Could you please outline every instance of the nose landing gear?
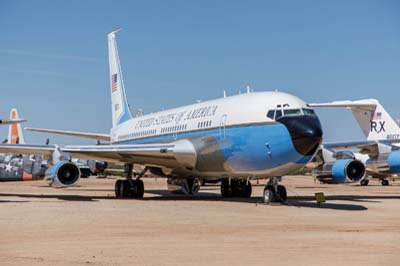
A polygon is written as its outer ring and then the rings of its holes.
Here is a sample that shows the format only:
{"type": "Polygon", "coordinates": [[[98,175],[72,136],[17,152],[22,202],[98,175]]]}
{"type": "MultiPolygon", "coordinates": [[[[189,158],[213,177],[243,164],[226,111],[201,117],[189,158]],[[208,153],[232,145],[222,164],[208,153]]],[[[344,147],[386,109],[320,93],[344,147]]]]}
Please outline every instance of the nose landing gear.
{"type": "Polygon", "coordinates": [[[287,193],[286,189],[283,185],[279,185],[279,178],[273,177],[272,177],[267,184],[264,189],[263,197],[264,203],[269,204],[273,202],[286,202],[287,198],[287,193]]]}

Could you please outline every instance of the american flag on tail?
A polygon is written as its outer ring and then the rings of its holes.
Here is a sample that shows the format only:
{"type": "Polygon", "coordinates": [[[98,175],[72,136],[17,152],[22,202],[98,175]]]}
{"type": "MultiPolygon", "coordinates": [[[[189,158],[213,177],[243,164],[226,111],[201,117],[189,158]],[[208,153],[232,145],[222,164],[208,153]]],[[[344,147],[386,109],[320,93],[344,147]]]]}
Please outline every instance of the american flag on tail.
{"type": "Polygon", "coordinates": [[[111,77],[111,84],[112,92],[118,91],[117,90],[117,83],[118,77],[117,79],[117,74],[113,74],[111,77]]]}
{"type": "Polygon", "coordinates": [[[382,113],[380,112],[374,112],[372,115],[372,116],[371,120],[381,120],[382,117],[382,113]]]}

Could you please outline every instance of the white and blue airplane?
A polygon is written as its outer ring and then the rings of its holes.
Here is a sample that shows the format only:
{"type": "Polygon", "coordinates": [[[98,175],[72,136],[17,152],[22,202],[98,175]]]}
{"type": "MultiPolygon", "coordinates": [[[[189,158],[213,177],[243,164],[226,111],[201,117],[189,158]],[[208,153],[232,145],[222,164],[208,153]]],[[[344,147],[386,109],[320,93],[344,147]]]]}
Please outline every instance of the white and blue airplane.
{"type": "Polygon", "coordinates": [[[397,176],[400,172],[400,127],[375,98],[355,101],[338,101],[327,103],[310,104],[310,106],[317,107],[325,107],[344,108],[351,109],[353,115],[366,138],[365,141],[329,143],[322,145],[320,150],[315,158],[318,164],[313,170],[313,175],[323,182],[334,183],[347,183],[360,182],[362,186],[368,185],[370,178],[378,178],[383,186],[389,185],[388,178],[397,176]],[[341,173],[343,165],[347,165],[347,178],[343,179],[341,173]],[[334,168],[339,165],[338,169],[334,168]],[[336,175],[339,171],[339,176],[336,175]]]}
{"type": "Polygon", "coordinates": [[[63,153],[69,153],[75,158],[125,163],[126,180],[116,180],[115,189],[116,197],[125,197],[142,198],[144,193],[144,185],[141,178],[148,171],[160,176],[166,177],[171,188],[179,187],[185,192],[191,194],[196,193],[200,186],[199,180],[221,180],[221,197],[250,197],[252,192],[250,180],[265,178],[270,178],[263,195],[264,202],[285,201],[287,196],[285,187],[279,184],[280,177],[302,167],[311,160],[321,143],[323,134],[319,119],[312,109],[302,100],[292,95],[279,92],[252,92],[194,104],[142,116],[134,117],[130,111],[124,86],[115,35],[119,29],[108,34],[109,63],[110,67],[110,87],[112,107],[112,127],[109,134],[98,134],[46,129],[30,129],[37,131],[69,135],[109,141],[109,144],[69,146],[60,147],[56,145],[18,145],[4,144],[0,146],[0,152],[39,154],[49,157],[54,164],[49,173],[55,186],[71,186],[77,183],[80,177],[79,169],[71,162],[63,160],[63,153]],[[144,165],[143,171],[134,178],[132,173],[133,164],[144,165]]]}

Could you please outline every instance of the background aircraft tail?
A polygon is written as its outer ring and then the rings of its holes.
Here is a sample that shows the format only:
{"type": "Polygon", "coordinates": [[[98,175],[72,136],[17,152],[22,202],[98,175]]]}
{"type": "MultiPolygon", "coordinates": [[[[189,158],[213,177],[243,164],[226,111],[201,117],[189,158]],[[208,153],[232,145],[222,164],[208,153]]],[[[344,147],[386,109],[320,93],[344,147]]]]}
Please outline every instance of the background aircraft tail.
{"type": "Polygon", "coordinates": [[[396,122],[387,112],[379,102],[378,100],[374,99],[366,99],[368,100],[350,101],[338,101],[330,103],[314,104],[309,104],[309,106],[314,107],[342,107],[346,108],[351,109],[353,114],[364,134],[367,140],[377,140],[396,139],[400,139],[400,127],[396,122]]]}
{"type": "MultiPolygon", "coordinates": [[[[20,122],[16,124],[10,124],[9,126],[8,143],[11,144],[24,144],[25,142],[23,133],[20,122]]],[[[12,108],[10,114],[10,119],[13,120],[18,120],[19,118],[18,113],[16,108],[12,108]]]]}
{"type": "Polygon", "coordinates": [[[121,29],[116,29],[108,34],[108,49],[109,57],[110,79],[111,94],[112,110],[112,121],[113,127],[117,126],[132,118],[132,116],[127,100],[122,74],[118,53],[116,38],[115,34],[121,29]]]}

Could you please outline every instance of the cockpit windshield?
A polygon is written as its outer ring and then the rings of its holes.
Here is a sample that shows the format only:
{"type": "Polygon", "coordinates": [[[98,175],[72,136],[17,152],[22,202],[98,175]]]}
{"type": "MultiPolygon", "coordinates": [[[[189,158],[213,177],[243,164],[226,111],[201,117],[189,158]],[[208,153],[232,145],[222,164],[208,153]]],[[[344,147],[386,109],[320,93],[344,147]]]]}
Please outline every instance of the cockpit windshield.
{"type": "Polygon", "coordinates": [[[303,112],[305,116],[316,116],[315,112],[313,112],[315,111],[311,109],[307,109],[303,108],[303,112]]]}
{"type": "Polygon", "coordinates": [[[285,106],[282,108],[278,108],[280,107],[279,105],[277,109],[273,110],[269,110],[267,113],[267,117],[273,120],[276,120],[282,117],[305,116],[316,116],[314,110],[305,108],[299,109],[286,109],[285,106]]]}
{"type": "Polygon", "coordinates": [[[284,110],[284,116],[301,116],[302,114],[301,109],[287,109],[289,110],[284,110]]]}

